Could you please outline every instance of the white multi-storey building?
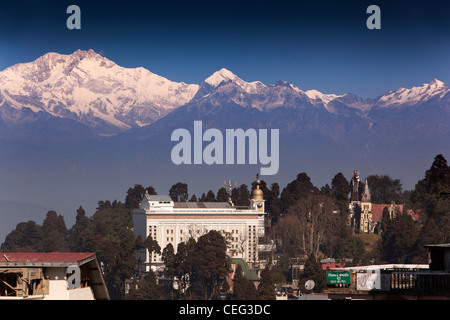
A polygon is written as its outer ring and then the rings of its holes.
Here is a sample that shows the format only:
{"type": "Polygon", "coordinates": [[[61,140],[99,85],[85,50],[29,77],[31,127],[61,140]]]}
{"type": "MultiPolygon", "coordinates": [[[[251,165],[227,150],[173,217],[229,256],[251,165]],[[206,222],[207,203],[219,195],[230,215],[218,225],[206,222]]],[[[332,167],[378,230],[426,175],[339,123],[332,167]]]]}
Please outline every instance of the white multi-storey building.
{"type": "MultiPolygon", "coordinates": [[[[259,187],[260,181],[256,180],[256,185],[252,193],[249,207],[235,207],[232,202],[175,202],[168,196],[152,195],[146,194],[138,209],[133,210],[134,233],[136,237],[140,235],[144,241],[149,236],[158,242],[161,250],[171,243],[176,253],[177,247],[180,242],[186,242],[191,238],[196,239],[212,230],[221,232],[228,242],[227,254],[232,258],[241,258],[250,263],[258,262],[258,238],[264,236],[264,222],[265,210],[263,194],[259,187]]],[[[143,261],[144,271],[148,271],[150,266],[155,269],[163,265],[161,254],[150,253],[146,249],[145,256],[141,256],[141,261],[143,261]]]]}

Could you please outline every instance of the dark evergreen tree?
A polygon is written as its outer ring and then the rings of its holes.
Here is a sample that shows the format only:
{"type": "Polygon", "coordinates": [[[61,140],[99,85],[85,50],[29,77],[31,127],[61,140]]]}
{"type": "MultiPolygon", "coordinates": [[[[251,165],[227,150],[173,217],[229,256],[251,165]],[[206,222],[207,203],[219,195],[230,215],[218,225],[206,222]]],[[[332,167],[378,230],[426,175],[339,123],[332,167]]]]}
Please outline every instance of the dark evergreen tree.
{"type": "Polygon", "coordinates": [[[164,294],[161,288],[156,281],[156,277],[153,271],[150,270],[143,278],[139,280],[134,282],[132,287],[126,298],[128,300],[161,300],[164,298],[164,294]]]}
{"type": "Polygon", "coordinates": [[[160,254],[161,252],[161,248],[156,240],[155,241],[151,235],[149,235],[144,242],[144,246],[149,252],[149,254],[154,253],[152,252],[160,254]]]}
{"type": "Polygon", "coordinates": [[[229,195],[225,187],[223,187],[219,189],[217,193],[217,201],[220,202],[228,202],[229,199],[229,195]]]}
{"type": "Polygon", "coordinates": [[[188,255],[187,244],[184,242],[180,242],[177,247],[177,253],[175,254],[174,269],[174,274],[179,280],[181,290],[179,290],[183,293],[184,293],[187,286],[188,272],[189,274],[190,269],[188,265],[188,255]]]}
{"type": "Polygon", "coordinates": [[[188,196],[188,187],[186,183],[178,182],[171,187],[169,191],[169,195],[173,201],[178,202],[185,202],[189,199],[188,196]]]}
{"type": "Polygon", "coordinates": [[[367,177],[367,180],[371,194],[371,199],[372,203],[384,204],[388,204],[392,202],[399,203],[402,197],[402,185],[399,179],[393,179],[387,175],[371,175],[367,177]]]}
{"type": "Polygon", "coordinates": [[[331,183],[331,194],[335,200],[337,205],[338,206],[341,211],[342,209],[343,208],[348,208],[349,198],[349,191],[350,185],[349,181],[344,177],[344,175],[340,172],[334,176],[331,183]]]}
{"type": "Polygon", "coordinates": [[[316,258],[314,254],[310,254],[305,263],[304,270],[299,286],[304,288],[305,283],[309,280],[314,280],[315,284],[313,292],[322,292],[326,287],[326,274],[322,267],[321,263],[316,258]]]}
{"type": "Polygon", "coordinates": [[[263,194],[265,201],[265,210],[268,216],[267,217],[271,222],[272,224],[276,224],[280,216],[281,212],[281,201],[279,197],[279,187],[278,183],[272,183],[270,190],[267,186],[266,182],[261,179],[260,188],[263,192],[263,194]]]}
{"type": "Polygon", "coordinates": [[[206,195],[207,194],[203,193],[202,194],[198,200],[198,202],[206,202],[206,195]]]}
{"type": "Polygon", "coordinates": [[[365,250],[363,241],[362,239],[355,236],[351,236],[353,237],[350,237],[344,242],[342,246],[343,250],[342,257],[347,258],[351,258],[352,260],[353,265],[357,265],[363,258],[363,257],[365,250]]]}
{"type": "Polygon", "coordinates": [[[76,252],[83,251],[87,238],[87,232],[90,228],[90,219],[86,215],[85,211],[81,205],[77,211],[77,214],[75,223],[72,228],[68,230],[68,243],[71,251],[76,252]]]}
{"type": "Polygon", "coordinates": [[[150,195],[157,195],[156,191],[154,187],[150,186],[146,188],[139,184],[135,184],[133,188],[129,188],[125,199],[125,207],[129,209],[134,209],[139,208],[140,203],[142,200],[146,192],[150,195]]]}
{"type": "Polygon", "coordinates": [[[381,241],[382,245],[382,251],[384,260],[388,263],[411,263],[418,251],[418,239],[419,231],[417,225],[410,215],[405,213],[401,213],[391,220],[387,227],[385,232],[383,232],[381,241]]]}
{"type": "Polygon", "coordinates": [[[436,156],[430,169],[425,172],[425,179],[419,180],[411,194],[411,201],[413,206],[416,211],[421,210],[425,213],[426,217],[423,221],[423,226],[426,227],[429,220],[433,219],[439,231],[438,242],[445,243],[450,241],[450,210],[447,209],[450,207],[450,169],[445,158],[440,154],[436,156]]]}
{"type": "Polygon", "coordinates": [[[235,206],[249,206],[250,202],[250,193],[248,189],[247,185],[243,184],[237,188],[233,188],[231,196],[232,201],[235,206]]]}
{"type": "Polygon", "coordinates": [[[45,252],[65,252],[69,251],[69,246],[67,242],[67,229],[64,220],[63,216],[59,215],[54,211],[48,211],[48,212],[42,226],[41,233],[42,237],[40,245],[40,251],[45,252]]]}
{"type": "Polygon", "coordinates": [[[382,215],[380,223],[380,234],[382,234],[387,230],[391,220],[388,207],[384,207],[382,213],[382,215]]]}
{"type": "Polygon", "coordinates": [[[265,269],[261,272],[261,279],[257,289],[257,298],[261,300],[275,300],[276,298],[275,287],[272,281],[271,271],[270,270],[270,266],[266,265],[265,269]]]}
{"type": "Polygon", "coordinates": [[[32,221],[18,223],[16,228],[7,235],[4,242],[1,246],[1,252],[32,252],[39,251],[41,244],[41,226],[32,221]]]}
{"type": "Polygon", "coordinates": [[[209,190],[206,196],[205,201],[206,202],[216,202],[216,198],[214,192],[211,190],[209,190]]]}
{"type": "Polygon", "coordinates": [[[321,188],[319,192],[320,194],[326,196],[330,196],[331,198],[332,194],[332,190],[331,187],[327,184],[321,188]]]}
{"type": "Polygon", "coordinates": [[[135,249],[135,238],[132,229],[132,218],[131,211],[120,202],[100,201],[97,210],[91,218],[91,227],[86,238],[86,251],[96,252],[98,259],[103,265],[105,281],[112,299],[123,299],[124,287],[125,280],[131,277],[134,273],[137,261],[134,255],[135,249]]]}
{"type": "Polygon", "coordinates": [[[212,230],[206,234],[201,236],[196,243],[195,252],[193,259],[193,267],[196,271],[193,275],[194,280],[197,280],[205,299],[207,299],[215,295],[220,284],[227,279],[228,272],[230,271],[230,259],[226,253],[227,247],[225,239],[218,231],[212,230]]]}
{"type": "Polygon", "coordinates": [[[163,250],[162,255],[162,259],[164,263],[165,267],[165,275],[171,279],[170,289],[171,287],[171,296],[173,300],[173,285],[174,279],[176,272],[176,259],[173,246],[171,243],[168,243],[166,247],[163,250]]]}
{"type": "Polygon", "coordinates": [[[312,194],[318,194],[319,190],[312,184],[309,176],[305,173],[298,174],[296,179],[289,183],[287,185],[283,190],[280,197],[281,201],[282,211],[285,212],[288,208],[296,203],[300,200],[303,199],[312,194]]]}
{"type": "Polygon", "coordinates": [[[245,276],[242,268],[240,264],[237,264],[236,267],[233,279],[233,294],[237,300],[256,300],[257,294],[256,288],[252,281],[248,280],[245,276]]]}

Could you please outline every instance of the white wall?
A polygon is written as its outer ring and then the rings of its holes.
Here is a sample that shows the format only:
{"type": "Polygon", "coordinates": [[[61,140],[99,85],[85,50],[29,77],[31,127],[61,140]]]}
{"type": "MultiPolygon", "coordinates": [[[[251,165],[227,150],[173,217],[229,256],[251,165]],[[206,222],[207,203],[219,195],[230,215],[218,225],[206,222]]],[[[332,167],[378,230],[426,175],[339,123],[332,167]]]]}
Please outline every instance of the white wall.
{"type": "Polygon", "coordinates": [[[44,296],[44,300],[95,300],[91,287],[72,289],[68,290],[67,285],[67,279],[66,268],[63,267],[59,268],[54,268],[47,267],[45,270],[45,275],[49,280],[49,294],[44,296]]]}

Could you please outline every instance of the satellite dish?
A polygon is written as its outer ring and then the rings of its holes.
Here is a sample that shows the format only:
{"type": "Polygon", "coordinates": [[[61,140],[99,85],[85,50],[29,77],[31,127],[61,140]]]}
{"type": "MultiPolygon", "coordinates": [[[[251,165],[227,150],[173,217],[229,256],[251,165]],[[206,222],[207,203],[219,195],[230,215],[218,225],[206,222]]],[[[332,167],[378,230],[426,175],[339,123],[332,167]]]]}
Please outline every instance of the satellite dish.
{"type": "Polygon", "coordinates": [[[305,289],[308,290],[312,290],[314,288],[315,284],[316,283],[312,280],[307,280],[309,281],[306,281],[305,285],[305,289]]]}

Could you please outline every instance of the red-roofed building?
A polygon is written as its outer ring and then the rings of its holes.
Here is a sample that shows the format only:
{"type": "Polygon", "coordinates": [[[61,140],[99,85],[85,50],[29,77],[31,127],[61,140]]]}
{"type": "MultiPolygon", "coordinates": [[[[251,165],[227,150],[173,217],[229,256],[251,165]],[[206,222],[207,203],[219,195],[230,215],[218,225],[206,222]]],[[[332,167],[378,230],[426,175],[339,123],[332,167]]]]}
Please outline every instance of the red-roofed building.
{"type": "Polygon", "coordinates": [[[102,272],[96,257],[95,253],[50,252],[51,253],[33,252],[6,252],[0,254],[0,300],[34,299],[35,300],[109,300],[109,294],[104,281],[102,272]]]}
{"type": "Polygon", "coordinates": [[[384,208],[387,208],[388,210],[389,215],[390,219],[394,218],[395,217],[397,213],[403,213],[404,205],[402,204],[398,204],[393,203],[389,204],[372,204],[372,220],[377,222],[381,221],[382,215],[384,208]]]}

